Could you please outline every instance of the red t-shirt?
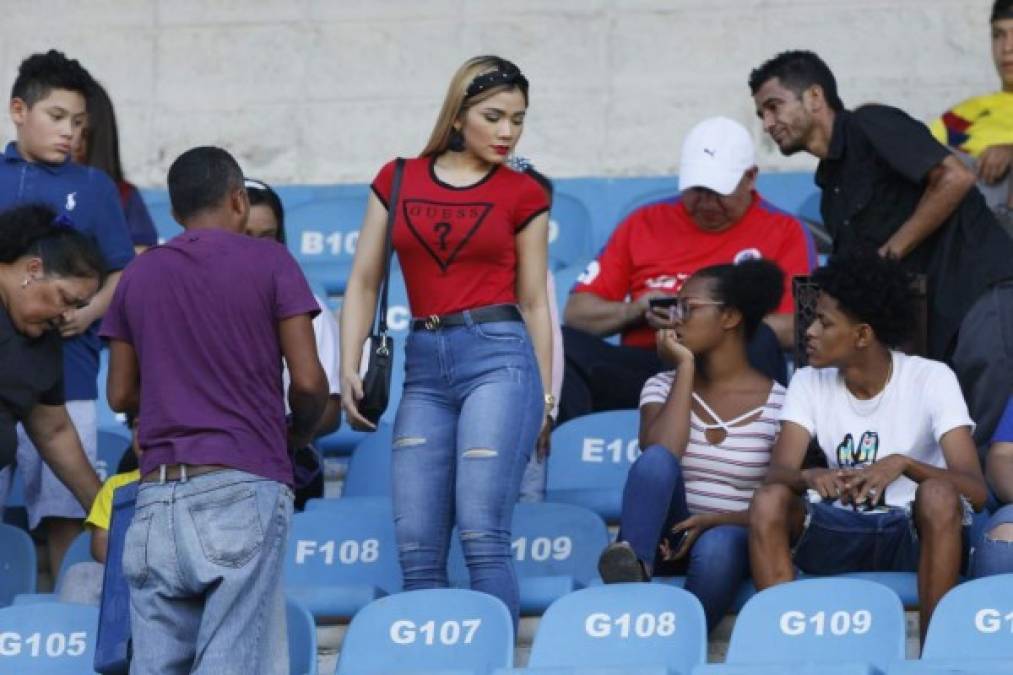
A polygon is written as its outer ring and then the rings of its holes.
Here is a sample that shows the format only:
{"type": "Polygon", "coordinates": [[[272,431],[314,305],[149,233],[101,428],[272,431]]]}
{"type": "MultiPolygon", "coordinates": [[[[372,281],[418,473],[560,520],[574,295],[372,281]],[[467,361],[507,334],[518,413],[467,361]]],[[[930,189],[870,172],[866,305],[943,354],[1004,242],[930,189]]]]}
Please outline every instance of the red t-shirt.
{"type": "MultiPolygon", "coordinates": [[[[778,264],[786,276],[786,288],[777,313],[794,311],[789,281],[792,276],[809,274],[816,262],[815,248],[810,234],[803,224],[793,217],[772,207],[754,193],[753,202],[739,223],[720,233],[707,232],[696,225],[679,198],[648,205],[634,211],[617,228],[596,260],[592,261],[570,292],[589,292],[610,301],[636,300],[650,289],[675,295],[691,275],[705,267],[756,258],[768,259],[778,264]]],[[[645,324],[623,332],[622,344],[635,347],[655,348],[654,330],[645,324]]]]}
{"type": "MultiPolygon", "coordinates": [[[[468,187],[455,187],[439,181],[433,169],[434,157],[406,159],[392,239],[405,279],[411,312],[416,317],[447,314],[487,305],[516,303],[516,235],[536,217],[549,209],[546,192],[532,177],[503,166],[495,166],[484,179],[468,187]]],[[[393,160],[383,167],[372,183],[372,189],[384,205],[388,204],[395,164],[393,160]]]]}

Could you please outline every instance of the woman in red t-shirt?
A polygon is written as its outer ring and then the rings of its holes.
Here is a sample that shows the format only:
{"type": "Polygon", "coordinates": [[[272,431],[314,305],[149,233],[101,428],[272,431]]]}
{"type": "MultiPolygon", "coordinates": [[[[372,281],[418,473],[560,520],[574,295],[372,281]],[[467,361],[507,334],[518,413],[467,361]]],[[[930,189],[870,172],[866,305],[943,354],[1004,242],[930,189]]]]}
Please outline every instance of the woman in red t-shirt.
{"type": "MultiPolygon", "coordinates": [[[[455,73],[431,137],[419,157],[406,160],[391,238],[405,278],[413,320],[406,344],[405,388],[395,421],[392,462],[395,522],[405,589],[447,587],[446,561],[450,534],[456,524],[474,588],[500,597],[518,618],[518,592],[511,559],[511,515],[524,468],[554,399],[542,387],[550,382],[551,330],[546,289],[548,197],[534,178],[503,165],[521,136],[528,99],[528,82],[515,65],[494,55],[471,58],[455,73]]],[[[395,162],[389,162],[374,179],[343,304],[341,323],[342,404],[353,427],[371,428],[355,407],[363,392],[358,370],[363,342],[369,332],[383,275],[386,222],[395,162]]]]}

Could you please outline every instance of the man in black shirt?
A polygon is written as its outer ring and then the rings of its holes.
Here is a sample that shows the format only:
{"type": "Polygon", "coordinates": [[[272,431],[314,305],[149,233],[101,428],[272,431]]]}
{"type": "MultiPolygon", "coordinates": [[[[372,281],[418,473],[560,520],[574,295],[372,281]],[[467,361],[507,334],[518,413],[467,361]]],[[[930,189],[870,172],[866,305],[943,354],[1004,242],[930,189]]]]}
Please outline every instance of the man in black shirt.
{"type": "Polygon", "coordinates": [[[804,150],[820,159],[815,180],[822,190],[821,211],[825,226],[834,238],[834,252],[865,246],[901,259],[911,271],[926,275],[928,298],[928,357],[950,360],[956,369],[978,427],[975,435],[980,447],[985,447],[1009,396],[1013,374],[1013,242],[997,223],[975,186],[975,175],[931,136],[926,126],[895,107],[869,104],[847,111],[837,93],[835,77],[825,63],[811,51],[792,51],[781,53],[752,72],[749,84],[762,125],[786,156],[804,150]]]}

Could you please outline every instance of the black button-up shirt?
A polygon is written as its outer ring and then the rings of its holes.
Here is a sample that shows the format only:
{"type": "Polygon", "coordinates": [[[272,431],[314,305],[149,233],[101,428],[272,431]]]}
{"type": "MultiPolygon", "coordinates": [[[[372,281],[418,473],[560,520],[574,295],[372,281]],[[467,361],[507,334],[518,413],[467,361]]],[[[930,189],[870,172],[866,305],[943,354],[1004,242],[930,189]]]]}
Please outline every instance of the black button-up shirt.
{"type": "Polygon", "coordinates": [[[60,405],[64,403],[62,340],[58,331],[48,331],[38,338],[30,338],[16,330],[5,308],[0,305],[0,468],[13,462],[17,447],[16,424],[26,418],[37,404],[60,405]]]}
{"type": "MultiPolygon", "coordinates": [[[[925,193],[927,174],[947,157],[950,152],[933,138],[925,125],[896,108],[868,104],[856,110],[839,112],[835,118],[828,154],[818,165],[815,182],[822,188],[821,211],[827,231],[833,236],[835,253],[857,246],[881,247],[909,218],[925,193]]],[[[998,225],[977,188],[973,187],[941,227],[910,252],[903,261],[911,271],[927,275],[929,306],[928,356],[944,358],[952,348],[952,343],[967,310],[991,283],[1013,277],[1013,241],[998,225]]]]}

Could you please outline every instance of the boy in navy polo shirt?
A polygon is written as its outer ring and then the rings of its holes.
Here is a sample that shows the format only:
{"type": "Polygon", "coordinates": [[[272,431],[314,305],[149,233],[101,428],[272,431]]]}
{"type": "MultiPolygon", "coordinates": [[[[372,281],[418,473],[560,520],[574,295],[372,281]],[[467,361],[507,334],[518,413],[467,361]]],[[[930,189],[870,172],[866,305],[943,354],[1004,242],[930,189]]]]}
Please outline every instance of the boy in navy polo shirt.
{"type": "MultiPolygon", "coordinates": [[[[69,159],[73,134],[86,120],[86,95],[93,79],[77,61],[68,59],[54,49],[44,54],[34,54],[22,62],[11,92],[10,113],[18,138],[7,146],[0,164],[0,210],[31,202],[42,202],[70,219],[78,230],[94,239],[106,261],[109,278],[87,307],[77,310],[63,325],[66,406],[87,453],[94,464],[97,443],[96,406],[100,343],[94,324],[102,317],[110,301],[121,271],[134,255],[133,249],[116,188],[111,179],[99,170],[74,164],[69,159]]],[[[81,531],[84,513],[79,504],[42,461],[23,430],[19,428],[18,466],[24,477],[30,528],[42,525],[47,532],[50,569],[58,570],[64,554],[74,537],[81,531]]],[[[5,502],[11,476],[10,467],[0,474],[0,504],[5,502]]]]}

